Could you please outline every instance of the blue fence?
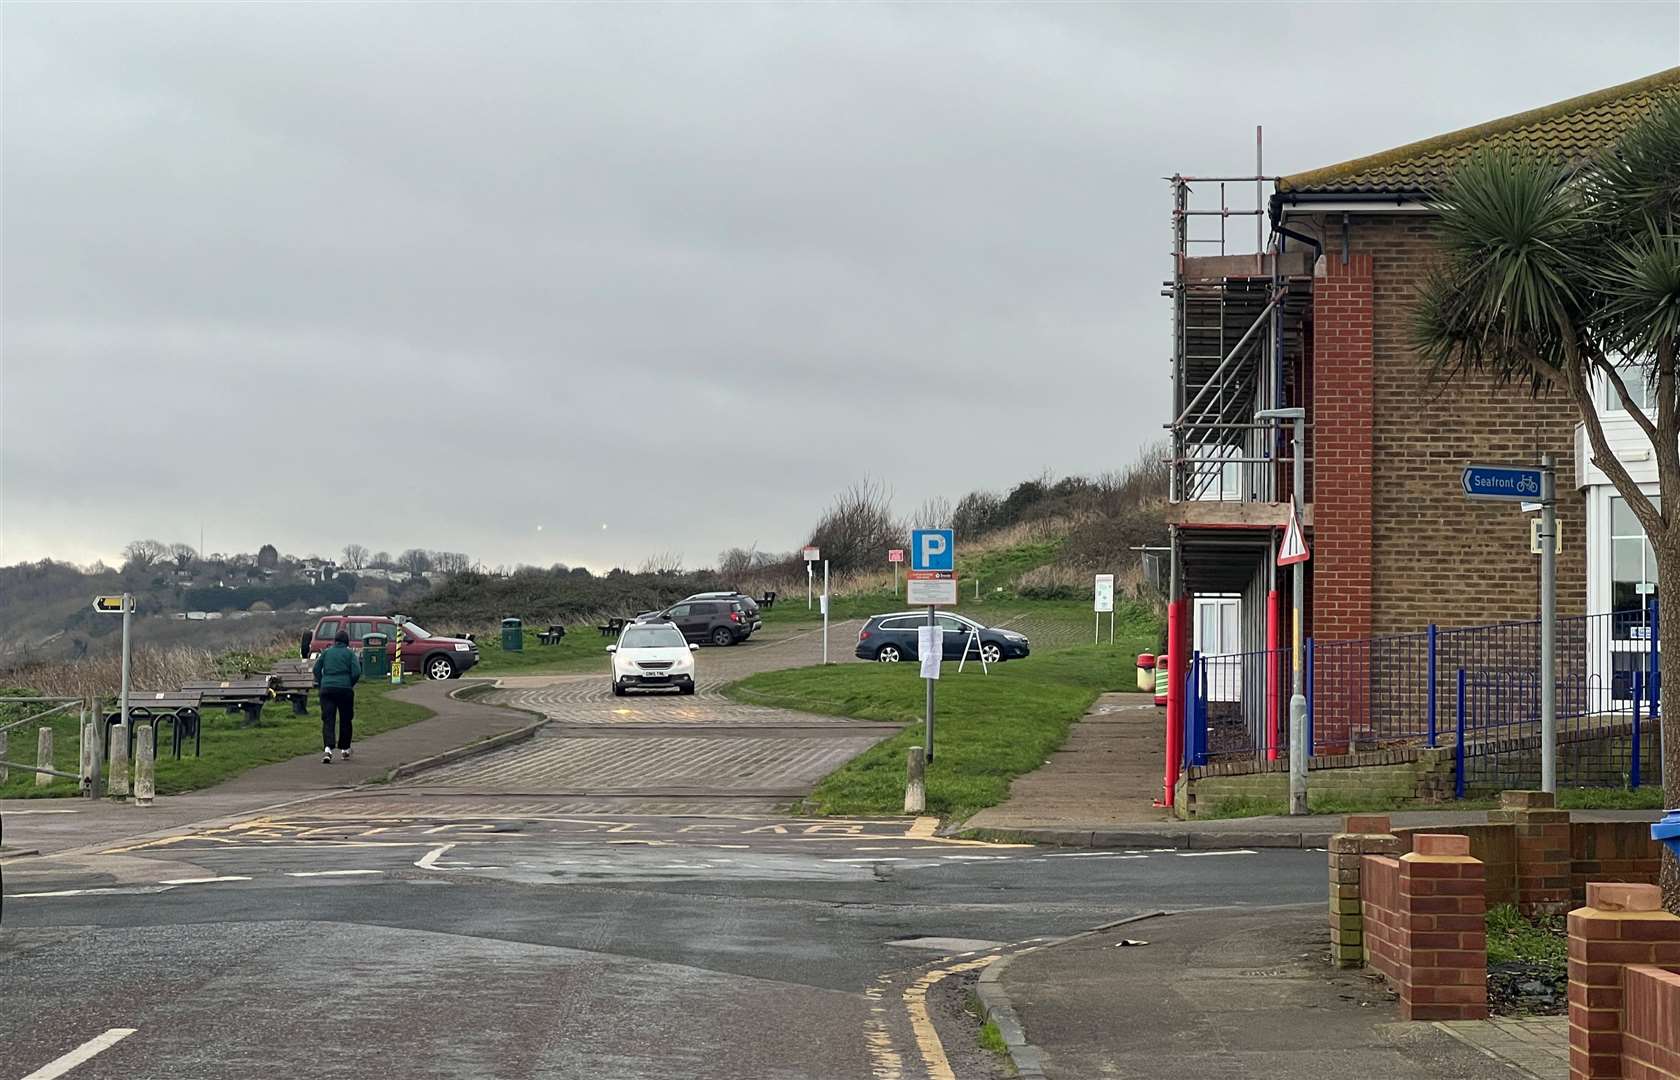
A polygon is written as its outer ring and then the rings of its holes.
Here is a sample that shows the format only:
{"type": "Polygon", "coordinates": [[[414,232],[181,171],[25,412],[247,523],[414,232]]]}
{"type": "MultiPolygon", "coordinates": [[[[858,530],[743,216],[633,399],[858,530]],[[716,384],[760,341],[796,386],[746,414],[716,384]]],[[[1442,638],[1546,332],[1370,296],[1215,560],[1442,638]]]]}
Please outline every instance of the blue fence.
{"type": "MultiPolygon", "coordinates": [[[[1314,755],[1397,746],[1457,745],[1459,786],[1464,790],[1535,786],[1539,774],[1540,640],[1538,620],[1451,629],[1431,627],[1419,632],[1347,641],[1307,641],[1304,660],[1309,744],[1314,755]]],[[[1657,605],[1654,600],[1642,610],[1558,619],[1553,675],[1558,709],[1558,783],[1582,786],[1636,786],[1657,781],[1660,765],[1657,724],[1661,700],[1657,605]]],[[[1287,750],[1290,653],[1285,649],[1192,658],[1186,687],[1184,765],[1245,756],[1277,756],[1287,750]]]]}

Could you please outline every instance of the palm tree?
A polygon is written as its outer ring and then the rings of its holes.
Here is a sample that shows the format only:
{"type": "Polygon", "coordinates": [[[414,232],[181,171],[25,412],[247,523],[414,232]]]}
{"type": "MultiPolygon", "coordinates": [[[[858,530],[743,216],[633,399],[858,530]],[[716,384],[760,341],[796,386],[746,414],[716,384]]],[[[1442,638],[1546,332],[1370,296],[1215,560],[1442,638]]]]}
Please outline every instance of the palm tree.
{"type": "MultiPolygon", "coordinates": [[[[1477,373],[1528,387],[1535,395],[1565,392],[1576,404],[1592,450],[1592,463],[1609,478],[1652,542],[1660,579],[1670,582],[1666,601],[1659,592],[1662,683],[1680,692],[1680,467],[1680,401],[1677,397],[1677,354],[1680,338],[1680,95],[1659,103],[1615,145],[1585,163],[1567,168],[1522,148],[1485,151],[1462,165],[1437,198],[1442,258],[1426,279],[1415,309],[1413,344],[1440,377],[1477,373]],[[1598,385],[1609,386],[1651,443],[1660,496],[1655,500],[1640,490],[1606,440],[1593,393],[1598,385]],[[1654,410],[1647,412],[1628,386],[1634,370],[1654,392],[1654,410]]],[[[1680,707],[1662,709],[1661,734],[1665,806],[1680,806],[1680,707]]],[[[1667,856],[1662,873],[1665,905],[1680,913],[1680,866],[1667,856]]]]}

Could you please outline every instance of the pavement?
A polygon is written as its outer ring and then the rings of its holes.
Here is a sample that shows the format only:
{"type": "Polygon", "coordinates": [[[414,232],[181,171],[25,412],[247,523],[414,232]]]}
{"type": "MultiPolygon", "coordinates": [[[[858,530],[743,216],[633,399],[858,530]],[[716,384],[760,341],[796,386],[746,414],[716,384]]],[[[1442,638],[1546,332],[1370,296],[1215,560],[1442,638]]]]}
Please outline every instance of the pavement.
{"type": "Polygon", "coordinates": [[[1007,1037],[1021,1078],[1055,1080],[1158,1076],[1168,1061],[1175,1075],[1252,1080],[1293,1080],[1305,1076],[1483,1079],[1509,1074],[1482,1052],[1433,1024],[1399,1022],[1393,994],[1372,977],[1330,969],[1322,903],[1267,910],[1204,910],[1133,920],[1057,944],[1025,949],[991,966],[982,979],[982,997],[1007,1037]]]}

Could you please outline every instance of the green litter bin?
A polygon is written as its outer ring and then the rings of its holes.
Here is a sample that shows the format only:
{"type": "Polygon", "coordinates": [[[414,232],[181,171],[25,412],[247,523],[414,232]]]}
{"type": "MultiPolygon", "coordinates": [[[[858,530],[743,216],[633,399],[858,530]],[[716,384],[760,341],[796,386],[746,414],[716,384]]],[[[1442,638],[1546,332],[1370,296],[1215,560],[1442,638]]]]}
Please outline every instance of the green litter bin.
{"type": "Polygon", "coordinates": [[[501,623],[501,647],[504,652],[519,652],[523,650],[522,633],[522,621],[517,618],[504,618],[501,623]]]}
{"type": "Polygon", "coordinates": [[[387,678],[390,673],[390,657],[387,650],[388,636],[375,633],[363,636],[362,642],[363,646],[361,656],[364,676],[370,678],[387,678]]]}

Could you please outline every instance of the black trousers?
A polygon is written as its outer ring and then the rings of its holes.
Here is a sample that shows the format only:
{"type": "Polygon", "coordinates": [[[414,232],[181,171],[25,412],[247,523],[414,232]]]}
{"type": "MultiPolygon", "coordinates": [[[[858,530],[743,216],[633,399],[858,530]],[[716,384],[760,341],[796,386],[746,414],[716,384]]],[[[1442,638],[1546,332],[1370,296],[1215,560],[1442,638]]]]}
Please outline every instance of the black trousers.
{"type": "Polygon", "coordinates": [[[322,718],[323,747],[346,750],[351,747],[354,706],[354,690],[346,688],[322,688],[318,694],[322,718]],[[335,741],[335,720],[337,736],[335,741]]]}

